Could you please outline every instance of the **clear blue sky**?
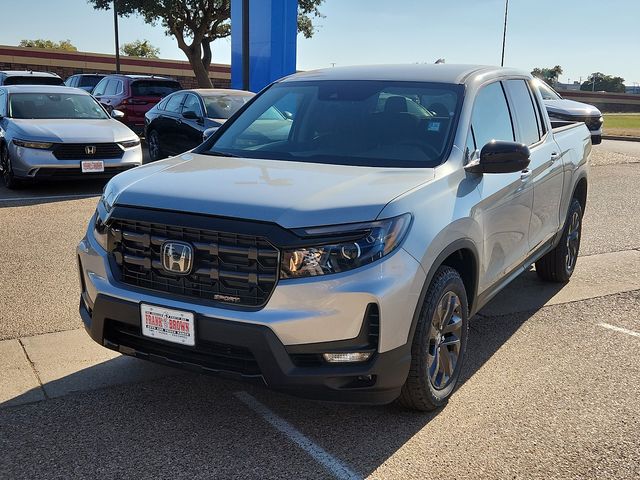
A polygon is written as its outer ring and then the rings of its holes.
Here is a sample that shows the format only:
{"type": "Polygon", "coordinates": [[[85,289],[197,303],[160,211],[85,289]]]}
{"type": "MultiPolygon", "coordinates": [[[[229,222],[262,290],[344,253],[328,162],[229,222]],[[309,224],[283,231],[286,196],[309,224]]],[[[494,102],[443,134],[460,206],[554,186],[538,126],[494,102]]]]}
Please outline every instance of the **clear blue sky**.
{"type": "MultiPolygon", "coordinates": [[[[327,17],[318,21],[318,33],[310,41],[299,36],[298,47],[298,69],[306,69],[351,64],[432,62],[443,56],[448,63],[469,63],[500,64],[504,0],[327,0],[321,10],[327,17]]],[[[510,13],[505,64],[529,70],[536,66],[562,65],[564,72],[561,81],[574,81],[595,71],[623,76],[628,86],[640,81],[640,0],[510,0],[510,13]]],[[[113,52],[112,12],[96,12],[83,0],[0,0],[3,21],[0,30],[0,44],[14,45],[24,38],[70,39],[80,50],[104,53],[113,52]]],[[[121,19],[121,43],[144,38],[159,48],[163,58],[185,59],[171,37],[165,37],[162,27],[146,25],[139,17],[121,19]]],[[[224,63],[230,62],[230,40],[224,39],[214,43],[214,61],[224,63]]]]}

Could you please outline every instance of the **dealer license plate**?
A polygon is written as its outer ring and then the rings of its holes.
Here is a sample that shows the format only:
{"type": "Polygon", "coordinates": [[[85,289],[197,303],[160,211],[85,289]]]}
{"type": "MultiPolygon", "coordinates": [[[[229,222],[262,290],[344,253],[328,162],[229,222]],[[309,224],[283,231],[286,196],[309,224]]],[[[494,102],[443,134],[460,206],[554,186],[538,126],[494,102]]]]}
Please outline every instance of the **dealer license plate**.
{"type": "Polygon", "coordinates": [[[91,161],[81,161],[81,167],[82,173],[91,173],[104,172],[104,161],[91,161]]]}
{"type": "Polygon", "coordinates": [[[148,337],[189,346],[195,346],[195,326],[193,313],[144,304],[141,304],[141,316],[142,334],[148,337]]]}

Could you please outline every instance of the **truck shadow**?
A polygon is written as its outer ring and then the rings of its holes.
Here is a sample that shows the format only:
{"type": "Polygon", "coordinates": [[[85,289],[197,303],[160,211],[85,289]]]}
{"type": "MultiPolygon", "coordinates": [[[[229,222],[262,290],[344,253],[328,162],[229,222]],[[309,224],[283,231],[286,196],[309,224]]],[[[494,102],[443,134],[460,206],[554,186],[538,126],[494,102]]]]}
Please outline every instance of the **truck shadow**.
{"type": "MultiPolygon", "coordinates": [[[[324,470],[233,395],[235,391],[246,391],[313,441],[363,476],[369,475],[389,459],[419,432],[438,435],[444,427],[432,421],[448,409],[425,413],[407,411],[395,406],[374,407],[313,402],[281,395],[258,387],[219,378],[187,374],[163,366],[145,374],[148,364],[135,359],[119,357],[43,385],[46,392],[87,390],[86,384],[98,386],[96,379],[122,376],[123,381],[111,378],[109,387],[16,407],[35,398],[32,390],[0,405],[0,422],[3,426],[0,441],[5,447],[0,455],[0,463],[6,466],[25,461],[37,453],[39,458],[34,475],[40,478],[60,476],[66,467],[71,476],[115,477],[138,477],[143,461],[145,477],[218,478],[328,478],[328,472],[324,470]],[[137,384],[123,384],[133,371],[137,384]],[[87,444],[88,440],[96,443],[87,454],[87,444]]],[[[511,337],[528,320],[560,290],[562,285],[542,284],[530,270],[524,274],[494,300],[472,321],[468,352],[459,388],[463,386],[511,337]]],[[[462,418],[446,413],[445,422],[456,422],[462,418]]]]}

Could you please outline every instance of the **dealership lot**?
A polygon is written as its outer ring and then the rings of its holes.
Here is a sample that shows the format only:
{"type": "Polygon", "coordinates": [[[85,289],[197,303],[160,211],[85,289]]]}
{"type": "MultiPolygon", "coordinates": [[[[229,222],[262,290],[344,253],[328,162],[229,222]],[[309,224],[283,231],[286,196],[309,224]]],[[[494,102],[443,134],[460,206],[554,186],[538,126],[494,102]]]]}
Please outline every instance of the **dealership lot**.
{"type": "Polygon", "coordinates": [[[118,356],[91,343],[82,330],[77,311],[78,285],[74,251],[104,183],[44,185],[14,192],[0,189],[0,407],[0,478],[98,477],[277,478],[423,478],[427,477],[572,478],[637,478],[640,474],[640,366],[637,355],[640,344],[640,195],[640,144],[605,142],[594,150],[581,253],[574,279],[564,288],[541,283],[529,271],[482,311],[472,324],[468,359],[462,384],[444,411],[421,415],[395,408],[325,404],[291,398],[243,383],[194,375],[118,356]]]}

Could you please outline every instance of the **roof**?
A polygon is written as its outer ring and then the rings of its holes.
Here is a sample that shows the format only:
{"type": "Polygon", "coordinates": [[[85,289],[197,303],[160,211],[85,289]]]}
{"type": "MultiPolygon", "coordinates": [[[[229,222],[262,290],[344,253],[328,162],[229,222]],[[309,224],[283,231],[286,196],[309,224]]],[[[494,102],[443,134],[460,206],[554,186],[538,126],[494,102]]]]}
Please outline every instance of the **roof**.
{"type": "Polygon", "coordinates": [[[9,93],[41,93],[48,94],[61,93],[85,95],[89,95],[89,93],[84,90],[78,88],[53,85],[10,85],[6,86],[0,86],[1,89],[5,90],[9,93]]]}
{"type": "Polygon", "coordinates": [[[153,79],[162,80],[175,80],[174,78],[162,76],[152,75],[146,75],[126,74],[109,74],[104,76],[113,76],[124,77],[135,80],[142,79],[149,80],[153,79]]]}
{"type": "Polygon", "coordinates": [[[287,77],[281,81],[338,80],[365,80],[434,82],[438,83],[465,84],[471,79],[483,75],[494,75],[498,76],[511,75],[529,75],[523,71],[500,67],[481,65],[439,64],[409,64],[407,65],[377,65],[336,67],[297,73],[287,77]]]}
{"type": "Polygon", "coordinates": [[[60,78],[57,74],[49,72],[27,71],[28,70],[20,71],[16,70],[14,71],[8,70],[0,71],[0,74],[4,74],[8,77],[15,76],[28,76],[51,77],[55,77],[60,78]]]}
{"type": "Polygon", "coordinates": [[[182,92],[187,91],[193,92],[202,96],[217,95],[224,95],[231,96],[236,95],[240,96],[255,95],[255,93],[249,91],[230,89],[224,89],[214,88],[210,89],[204,88],[197,89],[182,90],[182,92]]]}

